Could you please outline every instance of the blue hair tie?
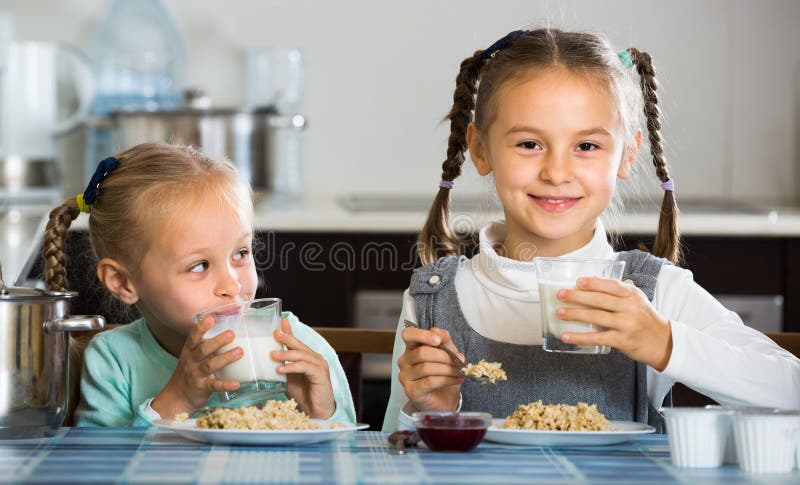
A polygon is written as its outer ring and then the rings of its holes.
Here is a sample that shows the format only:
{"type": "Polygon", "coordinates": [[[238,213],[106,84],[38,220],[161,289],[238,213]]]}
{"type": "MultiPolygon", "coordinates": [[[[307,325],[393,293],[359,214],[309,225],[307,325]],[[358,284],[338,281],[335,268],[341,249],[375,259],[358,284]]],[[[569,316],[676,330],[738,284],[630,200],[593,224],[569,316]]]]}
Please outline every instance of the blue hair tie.
{"type": "Polygon", "coordinates": [[[622,63],[626,68],[630,68],[634,66],[634,62],[630,54],[627,50],[623,50],[618,52],[618,55],[622,63]]]}
{"type": "Polygon", "coordinates": [[[528,30],[517,30],[509,33],[494,43],[488,48],[481,53],[479,59],[482,61],[486,61],[493,57],[497,52],[505,47],[519,37],[528,33],[528,30]]]}
{"type": "Polygon", "coordinates": [[[105,177],[119,165],[119,160],[114,157],[108,157],[100,162],[89,182],[86,189],[83,194],[83,203],[90,205],[96,201],[98,194],[99,186],[105,177]]]}

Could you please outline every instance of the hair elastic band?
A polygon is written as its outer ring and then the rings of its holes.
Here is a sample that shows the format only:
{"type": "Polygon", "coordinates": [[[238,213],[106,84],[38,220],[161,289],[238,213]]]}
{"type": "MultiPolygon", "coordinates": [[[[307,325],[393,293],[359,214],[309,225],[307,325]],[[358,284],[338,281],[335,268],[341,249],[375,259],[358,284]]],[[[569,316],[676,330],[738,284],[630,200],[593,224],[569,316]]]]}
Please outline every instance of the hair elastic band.
{"type": "Polygon", "coordinates": [[[666,191],[674,192],[674,182],[670,177],[668,180],[660,185],[661,188],[666,191]]]}
{"type": "Polygon", "coordinates": [[[500,50],[504,48],[513,41],[519,37],[528,33],[528,30],[517,30],[509,33],[494,43],[480,54],[479,59],[482,61],[487,61],[495,55],[500,50]]]}
{"type": "Polygon", "coordinates": [[[627,50],[623,50],[618,52],[618,55],[622,63],[626,68],[630,68],[634,66],[634,63],[630,54],[627,50]]]}
{"type": "Polygon", "coordinates": [[[446,189],[452,189],[454,186],[454,181],[450,181],[448,180],[442,179],[439,184],[439,188],[446,189]]]}
{"type": "Polygon", "coordinates": [[[80,211],[85,213],[89,213],[90,212],[90,208],[85,202],[84,198],[84,194],[77,194],[76,199],[77,205],[80,211]]]}
{"type": "Polygon", "coordinates": [[[91,205],[96,201],[98,194],[99,186],[105,177],[119,165],[119,160],[114,157],[109,157],[104,159],[99,163],[97,168],[90,180],[83,194],[78,194],[76,197],[77,204],[81,212],[89,213],[91,205]]]}

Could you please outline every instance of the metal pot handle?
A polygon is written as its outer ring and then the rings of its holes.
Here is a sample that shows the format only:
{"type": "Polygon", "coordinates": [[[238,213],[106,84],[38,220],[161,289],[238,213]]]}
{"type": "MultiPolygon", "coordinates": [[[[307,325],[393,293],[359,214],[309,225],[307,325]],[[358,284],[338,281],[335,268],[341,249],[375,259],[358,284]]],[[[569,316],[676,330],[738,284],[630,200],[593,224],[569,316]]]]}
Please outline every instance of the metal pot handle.
{"type": "Polygon", "coordinates": [[[275,114],[267,116],[267,124],[272,128],[288,128],[300,131],[306,128],[307,122],[306,118],[302,115],[298,114],[290,115],[280,115],[275,114]]]}
{"type": "Polygon", "coordinates": [[[104,317],[99,315],[80,315],[57,320],[50,320],[44,323],[43,327],[45,333],[67,332],[78,331],[101,330],[106,324],[104,317]]]}

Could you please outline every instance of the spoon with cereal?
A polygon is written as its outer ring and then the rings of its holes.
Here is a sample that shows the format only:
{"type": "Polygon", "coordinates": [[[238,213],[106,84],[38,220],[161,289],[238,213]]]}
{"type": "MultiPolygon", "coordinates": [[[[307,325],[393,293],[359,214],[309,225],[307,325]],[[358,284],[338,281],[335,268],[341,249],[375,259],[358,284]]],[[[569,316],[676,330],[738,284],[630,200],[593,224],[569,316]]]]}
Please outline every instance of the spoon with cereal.
{"type": "MultiPolygon", "coordinates": [[[[458,365],[461,371],[465,376],[479,381],[485,384],[490,382],[493,384],[498,380],[507,380],[506,372],[502,369],[502,364],[497,362],[487,362],[482,359],[476,364],[469,364],[462,360],[453,352],[442,344],[436,346],[447,353],[456,365],[458,365]]],[[[404,319],[404,327],[420,328],[418,324],[404,319]]]]}

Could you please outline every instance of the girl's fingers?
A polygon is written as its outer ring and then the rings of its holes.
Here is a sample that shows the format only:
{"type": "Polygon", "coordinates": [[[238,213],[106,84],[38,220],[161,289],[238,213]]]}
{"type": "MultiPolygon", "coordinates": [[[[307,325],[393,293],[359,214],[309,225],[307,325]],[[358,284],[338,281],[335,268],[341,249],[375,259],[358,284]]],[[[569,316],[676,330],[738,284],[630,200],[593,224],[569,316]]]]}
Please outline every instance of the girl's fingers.
{"type": "Polygon", "coordinates": [[[427,394],[433,391],[452,386],[458,386],[462,385],[464,381],[464,377],[429,376],[407,383],[404,387],[408,396],[427,394]]]}
{"type": "Polygon", "coordinates": [[[409,327],[403,330],[401,336],[405,344],[407,349],[413,349],[420,346],[429,346],[434,347],[442,343],[442,338],[439,334],[432,331],[409,327]]]}
{"type": "Polygon", "coordinates": [[[205,387],[207,391],[214,392],[219,392],[232,391],[236,390],[240,387],[240,383],[238,381],[226,380],[211,379],[207,379],[205,387]]]}
{"type": "Polygon", "coordinates": [[[577,280],[576,284],[579,290],[592,291],[604,293],[622,298],[630,297],[637,293],[637,288],[631,283],[621,281],[592,277],[582,277],[577,280]]]}
{"type": "Polygon", "coordinates": [[[206,375],[210,375],[228,365],[242,358],[243,354],[243,350],[240,346],[223,353],[204,360],[200,365],[201,371],[206,375]]]}
{"type": "Polygon", "coordinates": [[[277,351],[272,351],[270,356],[273,360],[282,362],[283,361],[303,361],[310,362],[316,365],[320,365],[325,360],[322,356],[311,351],[299,350],[291,350],[277,351]]]}
{"type": "Polygon", "coordinates": [[[277,341],[290,349],[295,349],[313,352],[308,346],[294,336],[289,323],[287,319],[282,319],[281,324],[281,330],[277,330],[274,332],[274,336],[277,341]]]}
{"type": "Polygon", "coordinates": [[[431,362],[425,362],[423,363],[407,367],[404,371],[404,375],[406,379],[411,381],[418,380],[433,376],[448,377],[463,377],[459,368],[453,365],[431,362]]]}
{"type": "Polygon", "coordinates": [[[404,360],[405,364],[411,366],[426,363],[439,363],[458,368],[448,354],[444,350],[434,347],[424,346],[422,347],[418,347],[405,353],[406,358],[404,360]]]}
{"type": "Polygon", "coordinates": [[[296,361],[278,367],[277,371],[282,374],[303,374],[311,381],[316,381],[316,378],[322,377],[324,373],[321,367],[305,361],[296,361]]]}
{"type": "Polygon", "coordinates": [[[196,324],[191,330],[188,335],[184,346],[189,349],[193,350],[202,343],[204,334],[213,327],[214,323],[213,317],[209,316],[196,324]]]}
{"type": "Polygon", "coordinates": [[[601,326],[608,329],[621,329],[625,326],[623,321],[619,318],[619,314],[614,313],[602,310],[579,308],[560,308],[556,311],[556,315],[560,320],[567,321],[572,321],[583,322],[601,326]]]}
{"type": "Polygon", "coordinates": [[[450,350],[455,353],[459,353],[459,352],[454,343],[448,331],[440,328],[435,327],[430,330],[437,335],[439,335],[442,340],[442,344],[450,350]]]}
{"type": "Polygon", "coordinates": [[[570,344],[585,346],[603,346],[616,347],[616,334],[619,332],[609,331],[600,331],[602,332],[579,333],[566,333],[561,336],[561,340],[570,344]]]}
{"type": "Polygon", "coordinates": [[[200,360],[204,359],[218,351],[220,348],[233,342],[235,335],[232,330],[227,330],[211,338],[205,340],[195,347],[193,351],[193,355],[195,359],[200,360]]]}

